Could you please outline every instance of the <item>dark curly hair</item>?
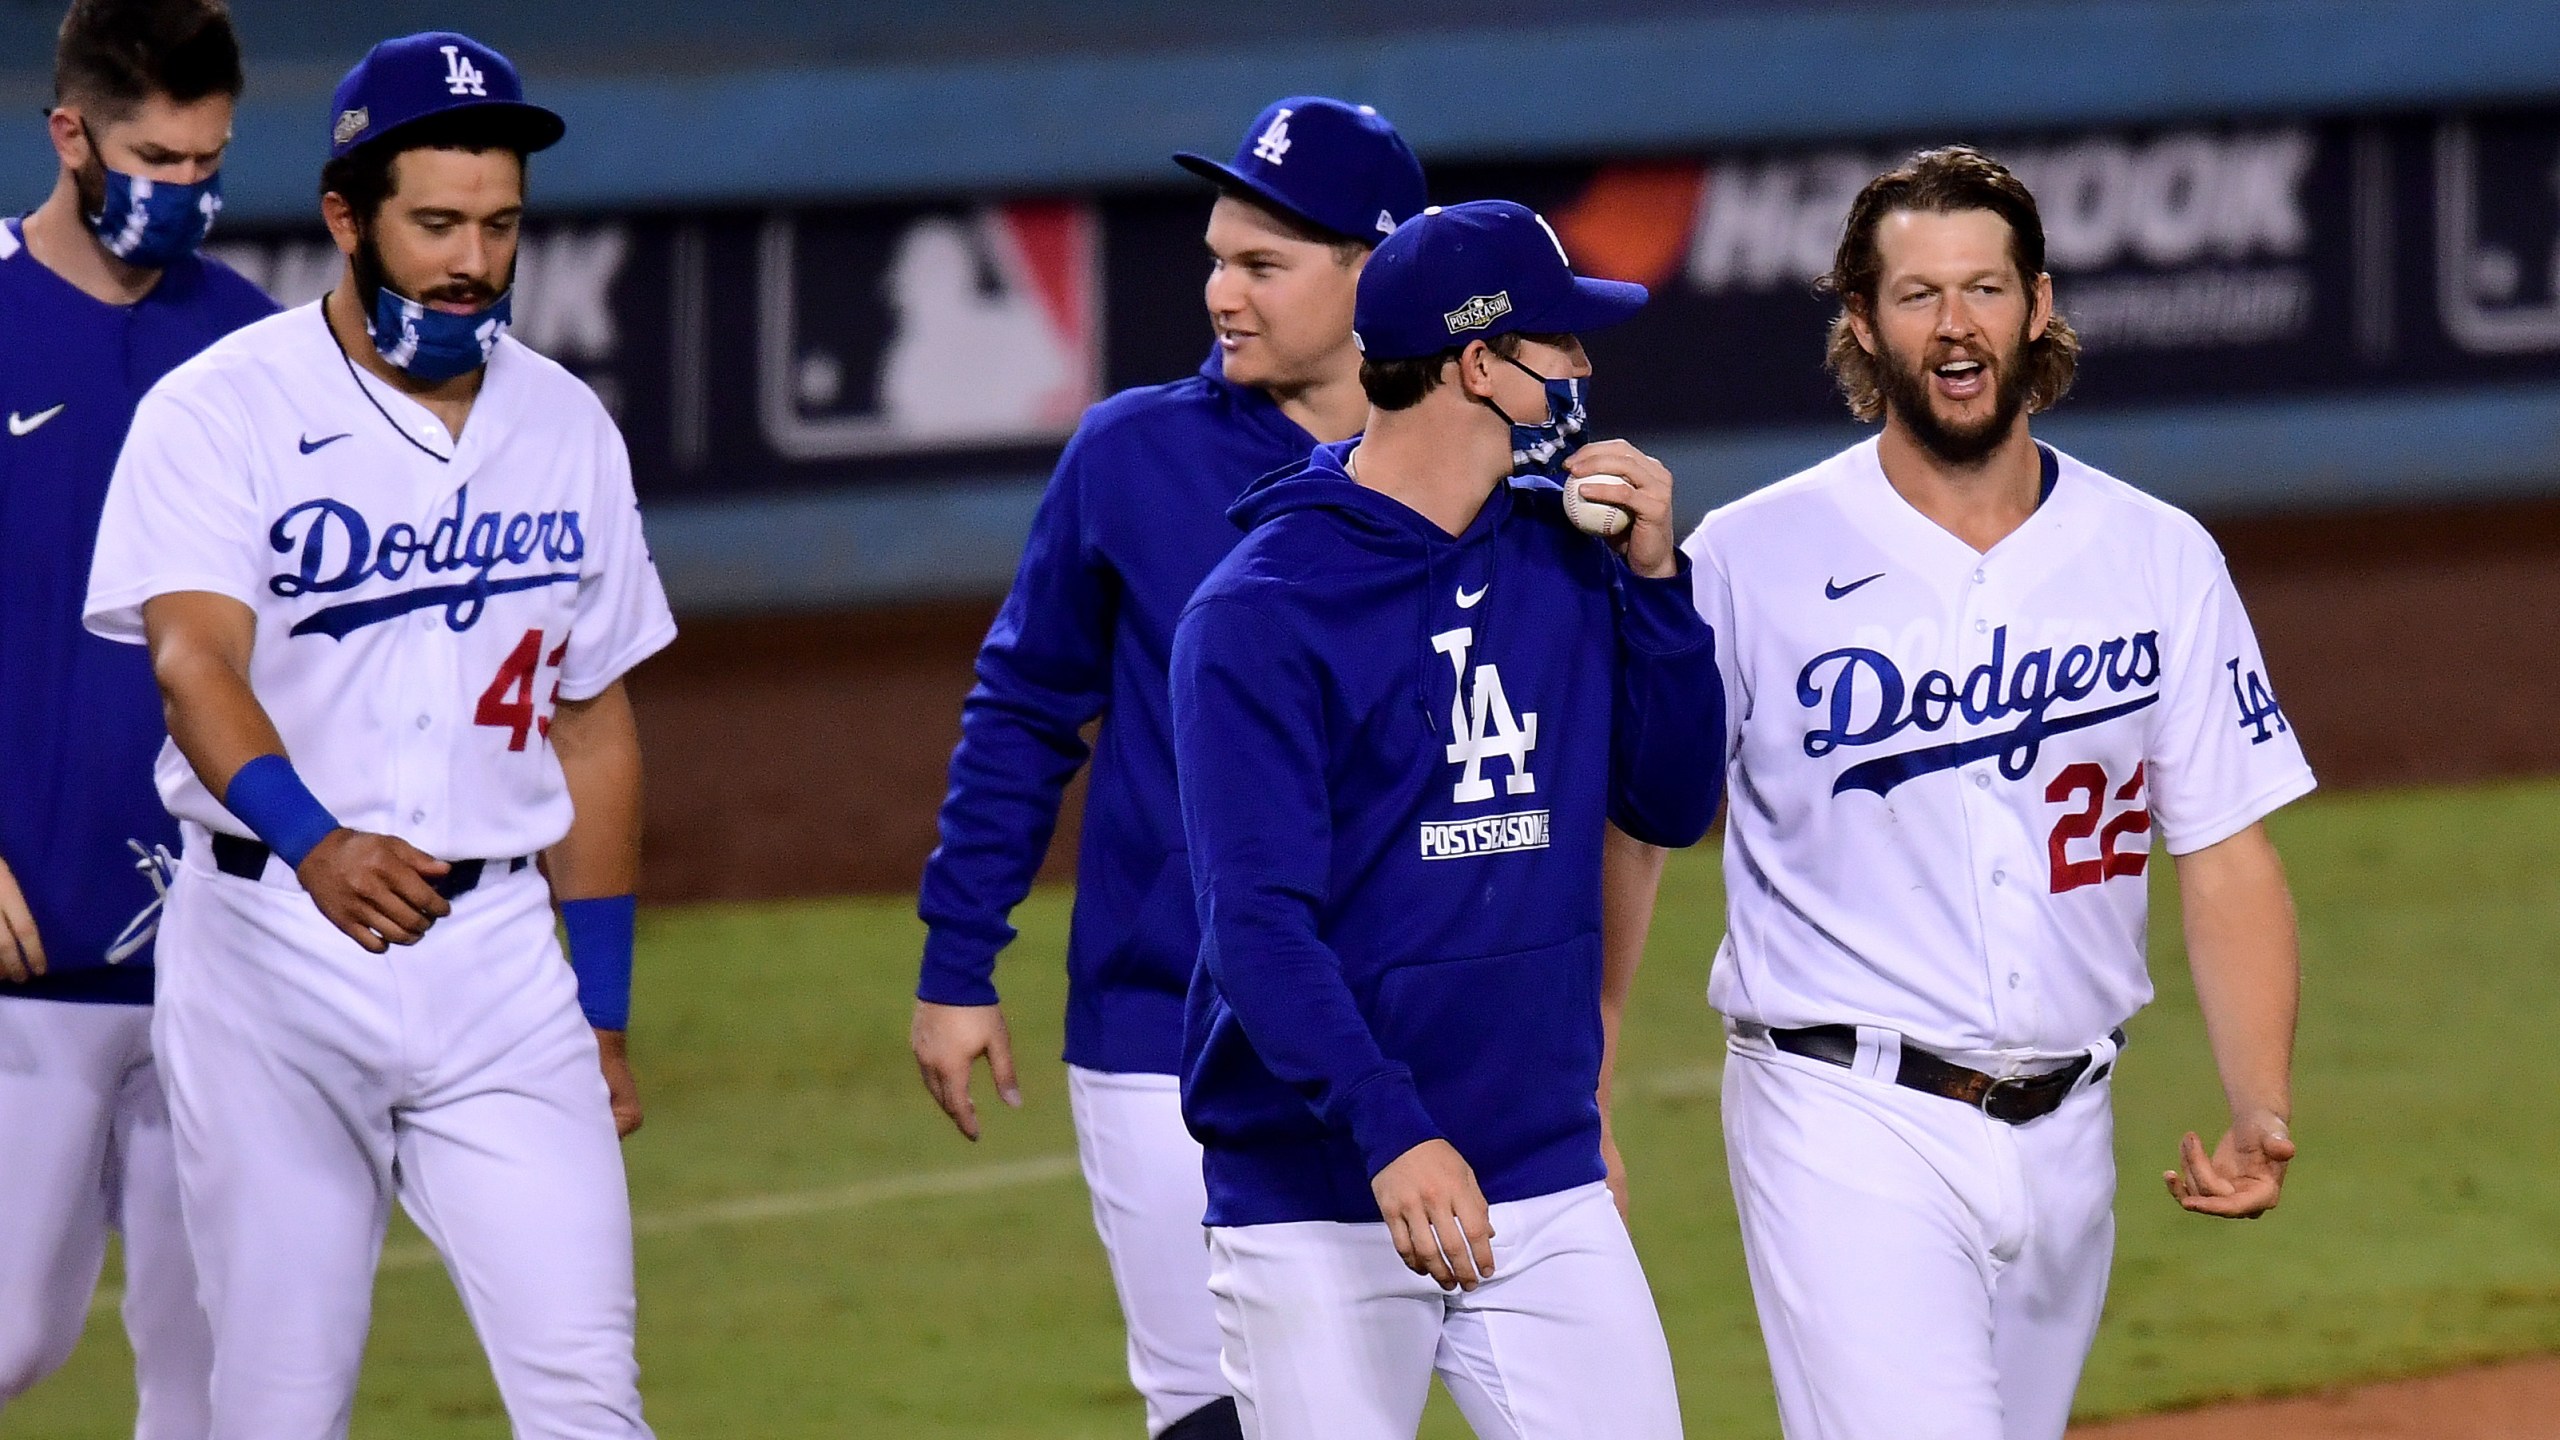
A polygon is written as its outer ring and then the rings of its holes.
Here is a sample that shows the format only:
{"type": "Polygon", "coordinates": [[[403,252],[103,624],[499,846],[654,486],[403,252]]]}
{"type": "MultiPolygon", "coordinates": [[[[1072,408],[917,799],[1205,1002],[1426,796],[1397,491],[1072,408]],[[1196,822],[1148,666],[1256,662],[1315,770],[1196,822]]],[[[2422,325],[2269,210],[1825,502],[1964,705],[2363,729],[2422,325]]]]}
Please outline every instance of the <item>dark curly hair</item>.
{"type": "MultiPolygon", "coordinates": [[[[2010,227],[2012,256],[2023,282],[2031,287],[2045,269],[2045,235],[2035,198],[2014,174],[1987,154],[1968,146],[1956,145],[1921,151],[1867,184],[1851,206],[1830,272],[1816,281],[1816,292],[1837,297],[1842,307],[1830,330],[1826,362],[1854,415],[1870,423],[1883,417],[1884,400],[1877,374],[1878,359],[1860,345],[1851,323],[1852,314],[1872,317],[1883,268],[1876,234],[1885,218],[1898,210],[1942,215],[1984,209],[2000,216],[2010,227]]],[[[2079,337],[2058,311],[2050,316],[2044,334],[2027,343],[2023,358],[2028,412],[2042,412],[2062,400],[2072,385],[2080,349],[2079,337]]]]}

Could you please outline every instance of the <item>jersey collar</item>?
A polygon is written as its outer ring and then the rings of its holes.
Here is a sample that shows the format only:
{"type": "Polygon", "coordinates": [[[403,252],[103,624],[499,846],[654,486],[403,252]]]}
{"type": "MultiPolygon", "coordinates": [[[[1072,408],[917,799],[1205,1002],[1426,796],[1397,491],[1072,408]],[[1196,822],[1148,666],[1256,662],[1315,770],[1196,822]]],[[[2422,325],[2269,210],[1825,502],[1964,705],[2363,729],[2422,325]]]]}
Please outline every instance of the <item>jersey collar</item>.
{"type": "Polygon", "coordinates": [[[1229,400],[1239,417],[1266,433],[1276,442],[1300,454],[1312,450],[1319,443],[1262,390],[1230,381],[1223,373],[1222,355],[1214,345],[1197,372],[1229,400]]]}

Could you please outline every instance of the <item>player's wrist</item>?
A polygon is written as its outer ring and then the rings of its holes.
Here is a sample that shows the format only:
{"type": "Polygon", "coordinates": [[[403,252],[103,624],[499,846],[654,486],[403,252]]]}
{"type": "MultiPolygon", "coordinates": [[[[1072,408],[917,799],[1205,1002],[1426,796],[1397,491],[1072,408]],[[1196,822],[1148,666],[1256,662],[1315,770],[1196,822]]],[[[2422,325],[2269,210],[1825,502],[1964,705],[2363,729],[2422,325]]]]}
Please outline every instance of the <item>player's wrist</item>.
{"type": "Polygon", "coordinates": [[[310,791],[286,755],[270,754],[253,758],[234,773],[222,798],[224,806],[291,868],[298,870],[312,850],[334,833],[346,828],[310,791]]]}
{"type": "Polygon", "coordinates": [[[560,909],[567,940],[568,960],[577,982],[578,1003],[591,1028],[601,1033],[627,1031],[636,936],[636,896],[626,894],[562,901],[560,909]]]}

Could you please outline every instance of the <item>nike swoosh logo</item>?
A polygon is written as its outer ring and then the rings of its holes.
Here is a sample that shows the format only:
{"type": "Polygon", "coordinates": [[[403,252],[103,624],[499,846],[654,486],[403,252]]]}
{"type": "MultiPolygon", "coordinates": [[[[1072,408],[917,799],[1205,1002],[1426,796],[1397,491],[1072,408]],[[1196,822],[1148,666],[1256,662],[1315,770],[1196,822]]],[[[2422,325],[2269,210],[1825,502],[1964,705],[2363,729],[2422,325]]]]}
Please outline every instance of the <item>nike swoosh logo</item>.
{"type": "Polygon", "coordinates": [[[25,415],[12,411],[8,418],[8,428],[12,437],[22,437],[43,426],[66,408],[67,401],[32,415],[25,415]]]}
{"type": "Polygon", "coordinates": [[[1456,603],[1460,609],[1472,609],[1482,601],[1489,589],[1489,584],[1480,587],[1471,594],[1461,586],[1456,593],[1456,603]]]}
{"type": "Polygon", "coordinates": [[[1877,572],[1876,574],[1854,581],[1844,586],[1828,579],[1825,586],[1826,599],[1837,600],[1883,577],[1886,572],[1877,572]]]}
{"type": "Polygon", "coordinates": [[[337,441],[350,438],[351,432],[343,432],[316,440],[305,437],[298,441],[300,453],[308,455],[337,441]]]}

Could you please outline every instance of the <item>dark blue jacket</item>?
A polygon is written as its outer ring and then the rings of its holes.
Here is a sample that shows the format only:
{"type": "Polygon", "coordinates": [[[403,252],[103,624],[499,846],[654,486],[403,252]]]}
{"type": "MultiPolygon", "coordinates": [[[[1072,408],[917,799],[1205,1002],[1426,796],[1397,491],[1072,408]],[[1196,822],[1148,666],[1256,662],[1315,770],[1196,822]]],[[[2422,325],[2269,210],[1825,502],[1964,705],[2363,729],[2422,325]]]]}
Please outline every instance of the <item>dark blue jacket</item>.
{"type": "Polygon", "coordinates": [[[265,295],[218,260],[190,257],[169,267],[139,303],[117,307],[79,291],[27,252],[16,221],[0,222],[0,406],[9,428],[0,438],[0,680],[0,853],[24,890],[48,958],[50,975],[22,987],[0,983],[0,995],[140,1004],[152,999],[151,945],[158,894],[142,853],[178,845],[178,829],[157,794],[152,767],[167,732],[147,652],[90,635],[80,621],[96,534],[112,469],[139,399],[163,375],[231,331],[276,311],[265,295]],[[111,966],[109,956],[140,941],[111,966]]]}
{"type": "Polygon", "coordinates": [[[1062,790],[1089,754],[1080,728],[1103,715],[1083,817],[1071,938],[1065,1059],[1089,1070],[1173,1074],[1179,1066],[1183,997],[1199,944],[1175,785],[1165,680],[1176,621],[1195,587],[1241,537],[1224,512],[1256,477],[1303,461],[1314,440],[1260,391],[1227,383],[1214,354],[1192,378],[1124,392],[1092,408],[1065,450],[1041,504],[1014,585],[979,654],[940,818],[940,844],[926,865],[918,911],[929,928],[917,996],[932,1003],[993,1004],[996,956],[1016,935],[1006,917],[1029,890],[1055,827],[1062,790]]]}
{"type": "Polygon", "coordinates": [[[1301,472],[1258,485],[1235,509],[1251,533],[1197,592],[1176,636],[1172,680],[1176,748],[1203,940],[1186,1012],[1183,1102],[1189,1128],[1205,1143],[1210,1225],[1377,1220],[1369,1179],[1415,1143],[1445,1137],[1470,1162],[1489,1201],[1527,1198],[1598,1180],[1603,820],[1655,845],[1688,846],[1706,831],[1722,794],[1723,701],[1710,632],[1692,605],[1687,578],[1645,579],[1564,520],[1556,490],[1498,487],[1462,537],[1345,476],[1346,444],[1319,448],[1301,472]]]}

